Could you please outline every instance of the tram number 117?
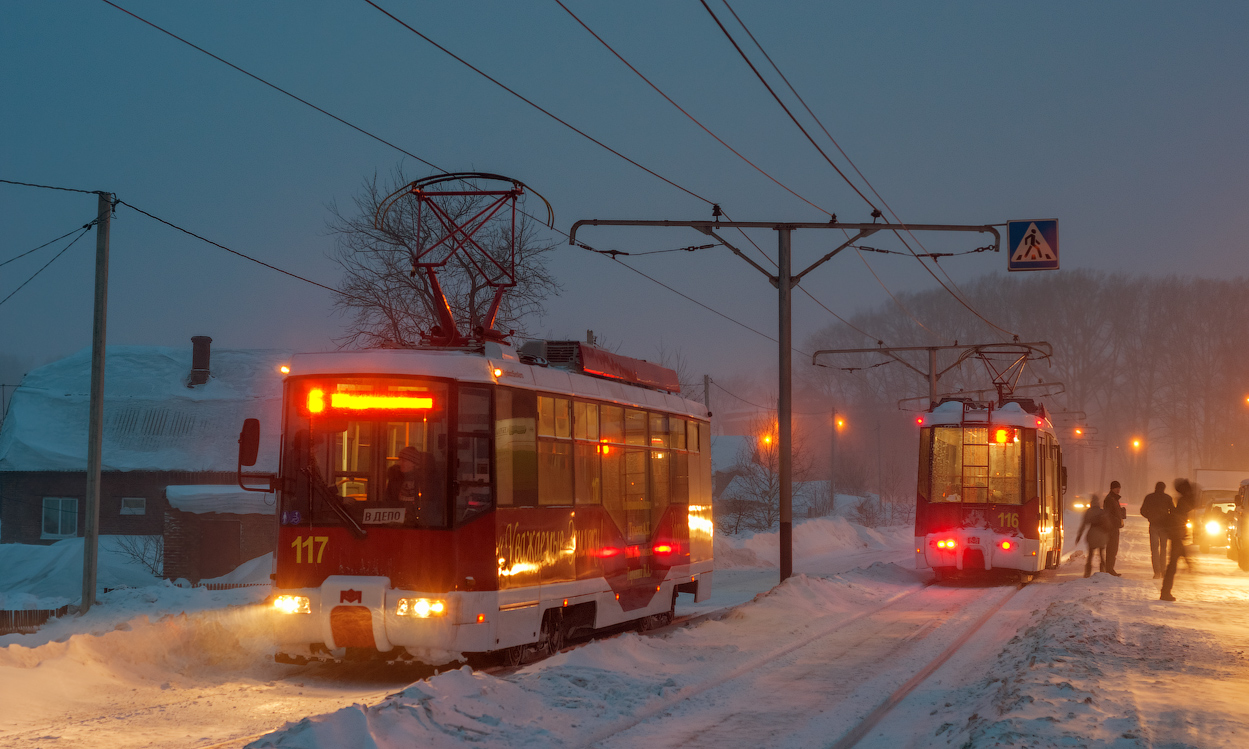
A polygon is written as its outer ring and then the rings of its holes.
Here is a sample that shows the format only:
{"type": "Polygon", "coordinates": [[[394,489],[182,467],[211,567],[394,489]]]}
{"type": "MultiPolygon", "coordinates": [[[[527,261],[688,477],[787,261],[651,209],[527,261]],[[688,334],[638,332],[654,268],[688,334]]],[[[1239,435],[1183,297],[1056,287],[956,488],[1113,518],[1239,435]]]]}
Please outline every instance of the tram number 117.
{"type": "Polygon", "coordinates": [[[1017,513],[999,512],[998,514],[1000,527],[1019,528],[1019,517],[1017,513]]]}
{"type": "Polygon", "coordinates": [[[303,563],[305,559],[304,549],[307,548],[306,561],[310,564],[314,562],[314,546],[316,547],[315,562],[321,563],[323,554],[329,539],[327,536],[311,536],[307,537],[297,536],[291,545],[296,550],[296,564],[303,563]]]}

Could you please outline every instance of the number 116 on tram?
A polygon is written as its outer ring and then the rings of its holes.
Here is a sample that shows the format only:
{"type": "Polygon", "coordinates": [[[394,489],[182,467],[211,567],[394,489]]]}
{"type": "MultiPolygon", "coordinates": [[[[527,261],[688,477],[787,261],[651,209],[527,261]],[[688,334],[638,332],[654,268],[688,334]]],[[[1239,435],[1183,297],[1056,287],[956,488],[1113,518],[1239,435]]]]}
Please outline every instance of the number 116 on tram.
{"type": "Polygon", "coordinates": [[[513,664],[533,650],[558,651],[567,636],[631,622],[655,625],[671,620],[678,591],[708,598],[713,574],[709,413],[702,405],[681,398],[673,371],[580,343],[544,341],[516,348],[492,341],[472,349],[407,349],[296,355],[284,385],[281,469],[276,480],[279,522],[273,587],[279,662],[295,664],[361,658],[447,663],[470,653],[500,652],[513,664]]]}
{"type": "Polygon", "coordinates": [[[932,568],[939,579],[961,574],[983,574],[991,570],[1013,570],[1026,580],[1045,568],[1057,568],[1061,555],[1063,533],[1062,512],[1066,480],[1061,450],[1044,407],[1027,398],[1008,399],[998,408],[993,404],[949,399],[916,419],[921,431],[915,531],[916,568],[932,568]]]}

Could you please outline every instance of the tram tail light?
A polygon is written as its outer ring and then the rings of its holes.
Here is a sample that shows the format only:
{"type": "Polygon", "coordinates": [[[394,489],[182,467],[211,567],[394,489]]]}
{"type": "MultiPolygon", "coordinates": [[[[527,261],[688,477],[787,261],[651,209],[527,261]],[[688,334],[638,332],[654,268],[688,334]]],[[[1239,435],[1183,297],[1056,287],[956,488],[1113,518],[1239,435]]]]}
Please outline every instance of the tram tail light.
{"type": "Polygon", "coordinates": [[[673,553],[674,547],[670,544],[664,543],[662,544],[656,544],[653,548],[653,552],[656,554],[668,554],[673,553]]]}
{"type": "Polygon", "coordinates": [[[476,618],[476,622],[480,624],[480,623],[484,623],[486,618],[484,614],[478,614],[476,618]]]}
{"type": "Polygon", "coordinates": [[[397,616],[413,616],[419,618],[428,618],[432,616],[443,616],[447,610],[446,602],[438,599],[418,598],[403,598],[398,601],[396,612],[397,616]]]}
{"type": "Polygon", "coordinates": [[[952,550],[956,548],[957,544],[956,539],[943,539],[937,541],[937,547],[939,548],[952,550]]]}
{"type": "Polygon", "coordinates": [[[1004,550],[1009,550],[1013,547],[1009,540],[1004,540],[1000,543],[1000,547],[1004,550]]]}
{"type": "Polygon", "coordinates": [[[309,597],[289,595],[279,595],[273,601],[273,605],[274,609],[282,613],[291,614],[301,613],[306,614],[311,613],[310,605],[310,601],[309,597]]]}

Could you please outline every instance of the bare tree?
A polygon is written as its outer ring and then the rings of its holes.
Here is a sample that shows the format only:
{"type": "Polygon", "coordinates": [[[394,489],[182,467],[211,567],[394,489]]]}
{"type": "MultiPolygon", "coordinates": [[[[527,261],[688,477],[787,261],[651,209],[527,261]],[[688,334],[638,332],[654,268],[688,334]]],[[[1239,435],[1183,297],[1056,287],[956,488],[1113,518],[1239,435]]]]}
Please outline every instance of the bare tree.
{"type": "MultiPolygon", "coordinates": [[[[769,414],[757,416],[752,422],[749,437],[743,445],[734,468],[738,475],[725,494],[725,501],[743,503],[735,506],[740,512],[748,512],[744,522],[752,530],[770,530],[780,519],[780,495],[781,487],[775,411],[769,414]]],[[[791,447],[792,461],[791,481],[794,489],[793,497],[801,502],[812,464],[799,432],[795,432],[794,441],[791,447]]]]}
{"type": "Polygon", "coordinates": [[[163,536],[153,535],[124,535],[115,537],[115,548],[110,551],[129,561],[139,565],[155,577],[163,577],[164,549],[163,536]]]}
{"type": "Polygon", "coordinates": [[[691,400],[697,400],[703,398],[703,381],[702,377],[693,373],[691,362],[681,347],[670,347],[661,339],[655,347],[656,357],[659,364],[676,372],[682,396],[691,400]]]}
{"type": "MultiPolygon", "coordinates": [[[[421,335],[437,324],[440,299],[435,296],[424,273],[413,274],[412,258],[446,234],[429,210],[418,213],[414,200],[399,200],[389,210],[382,228],[374,226],[380,205],[390,195],[412,181],[399,166],[385,185],[374,175],[354,198],[354,210],[345,212],[332,205],[328,229],[338,240],[332,257],[345,272],[337,288],[344,293],[334,303],[340,313],[350,318],[346,334],[336,342],[345,347],[409,347],[419,343],[421,335]]],[[[506,291],[494,327],[524,333],[524,318],[544,312],[544,300],[561,290],[546,268],[546,256],[556,245],[538,238],[539,226],[518,211],[516,231],[516,285],[506,291]]],[[[480,326],[493,298],[493,289],[460,251],[439,271],[439,280],[455,318],[470,332],[480,326]]],[[[495,222],[485,226],[473,237],[497,261],[506,265],[510,256],[511,227],[495,222]]],[[[446,197],[440,205],[458,222],[482,209],[485,199],[472,196],[446,197]]]]}

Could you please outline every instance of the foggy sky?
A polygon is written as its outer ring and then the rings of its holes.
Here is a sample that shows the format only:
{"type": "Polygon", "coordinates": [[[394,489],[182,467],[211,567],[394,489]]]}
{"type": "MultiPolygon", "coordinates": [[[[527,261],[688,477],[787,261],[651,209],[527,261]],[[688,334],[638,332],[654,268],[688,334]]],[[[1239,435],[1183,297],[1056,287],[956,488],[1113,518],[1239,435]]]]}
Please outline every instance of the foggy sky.
{"type": "MultiPolygon", "coordinates": [[[[1244,40],[1249,8],[1243,4],[1085,3],[734,3],[734,7],[902,220],[918,223],[994,223],[1023,218],[1059,218],[1063,267],[1224,278],[1249,274],[1242,221],[1249,192],[1249,58],[1244,40]]],[[[325,226],[329,203],[348,204],[365,176],[391,171],[404,157],[96,1],[10,4],[0,31],[0,178],[106,191],[221,243],[330,286],[337,280],[325,226]]],[[[178,4],[125,0],[119,4],[448,170],[487,170],[520,178],[551,200],[560,229],[582,218],[701,219],[710,208],[593,145],[498,89],[363,3],[178,4]]],[[[755,173],[661,99],[553,3],[405,3],[389,0],[383,6],[535,101],[657,172],[723,205],[735,219],[821,221],[828,218],[755,173]]],[[[324,350],[341,328],[327,292],[248,263],[121,208],[113,224],[109,343],[187,345],[192,334],[211,334],[217,346],[324,350]]],[[[798,192],[847,221],[868,221],[867,208],[821,159],[763,89],[697,2],[606,4],[575,2],[569,6],[639,69],[725,140],[798,192]]],[[[689,303],[601,256],[560,244],[550,267],[566,290],[531,327],[553,337],[583,337],[588,328],[631,355],[654,358],[656,344],[683,350],[695,370],[730,376],[771,369],[776,345],[689,303]]],[[[0,352],[35,365],[90,344],[94,236],[90,234],[0,309],[0,352]]],[[[635,267],[757,329],[775,335],[776,293],[761,275],[722,249],[638,258],[635,267]]],[[[0,262],[93,219],[96,197],[0,185],[0,262]]],[[[859,258],[847,252],[811,275],[805,287],[843,317],[888,298],[859,258]]],[[[706,243],[693,231],[587,229],[579,238],[597,247],[642,251],[706,243]]],[[[936,285],[913,258],[865,256],[894,293],[936,285]]],[[[1006,256],[985,253],[942,261],[956,282],[1005,269],[1006,256]]],[[[50,248],[0,269],[0,299],[53,256],[50,248]]],[[[826,312],[796,294],[795,345],[832,320],[826,312]]],[[[795,236],[796,267],[828,251],[831,232],[804,232],[795,236]]],[[[980,235],[921,236],[932,251],[958,251],[983,245],[980,235]]],[[[774,254],[775,235],[758,231],[754,240],[774,254]]]]}

